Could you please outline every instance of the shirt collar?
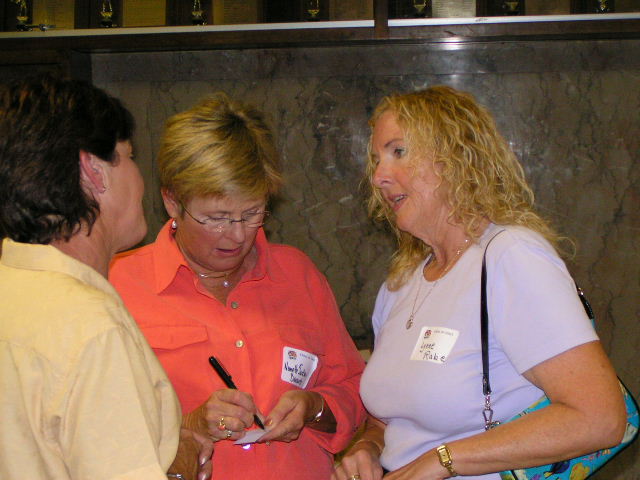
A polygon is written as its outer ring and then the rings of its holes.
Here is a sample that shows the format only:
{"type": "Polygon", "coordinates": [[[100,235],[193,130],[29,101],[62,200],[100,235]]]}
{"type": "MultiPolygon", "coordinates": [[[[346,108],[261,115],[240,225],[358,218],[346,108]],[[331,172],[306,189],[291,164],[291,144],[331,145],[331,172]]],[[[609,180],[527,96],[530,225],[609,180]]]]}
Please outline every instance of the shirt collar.
{"type": "Polygon", "coordinates": [[[258,256],[257,262],[252,271],[248,273],[246,278],[249,280],[259,280],[265,277],[272,281],[277,283],[286,282],[287,280],[286,274],[279,264],[274,261],[272,254],[271,247],[267,239],[263,228],[260,228],[256,236],[255,245],[257,250],[258,256]]]}
{"type": "MultiPolygon", "coordinates": [[[[189,269],[187,262],[178,246],[168,221],[162,228],[158,234],[155,242],[154,249],[155,287],[157,293],[161,293],[173,283],[180,268],[189,269]]],[[[247,281],[257,281],[266,277],[275,282],[281,282],[286,280],[285,272],[273,262],[264,230],[259,228],[254,244],[257,250],[257,262],[253,269],[242,278],[247,281]]]]}
{"type": "Polygon", "coordinates": [[[88,265],[64,253],[51,245],[19,243],[5,237],[3,242],[0,262],[9,267],[35,271],[58,272],[73,277],[85,284],[93,287],[119,299],[119,295],[105,277],[88,265]]]}

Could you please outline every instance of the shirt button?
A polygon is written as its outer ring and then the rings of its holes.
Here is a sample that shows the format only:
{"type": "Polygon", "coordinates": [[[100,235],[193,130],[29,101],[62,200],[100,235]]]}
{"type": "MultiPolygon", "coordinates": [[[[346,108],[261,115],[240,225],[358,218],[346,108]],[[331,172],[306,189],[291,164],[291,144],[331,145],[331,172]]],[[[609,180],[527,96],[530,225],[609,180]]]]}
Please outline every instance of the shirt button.
{"type": "Polygon", "coordinates": [[[232,303],[231,301],[231,306],[233,309],[237,309],[239,306],[238,302],[234,301],[232,303]]]}
{"type": "Polygon", "coordinates": [[[244,346],[244,344],[243,340],[237,340],[235,344],[236,346],[236,347],[240,348],[244,346]]]}

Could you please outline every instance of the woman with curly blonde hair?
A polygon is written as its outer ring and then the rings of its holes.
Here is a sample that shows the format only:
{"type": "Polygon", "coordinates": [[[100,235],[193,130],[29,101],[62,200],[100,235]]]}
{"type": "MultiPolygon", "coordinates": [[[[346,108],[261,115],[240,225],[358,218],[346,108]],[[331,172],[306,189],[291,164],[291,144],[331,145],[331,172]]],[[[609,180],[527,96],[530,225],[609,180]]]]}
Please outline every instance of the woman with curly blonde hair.
{"type": "Polygon", "coordinates": [[[466,478],[499,479],[500,471],[551,463],[619,444],[625,429],[625,410],[616,375],[575,292],[573,281],[556,249],[561,239],[535,211],[533,194],[519,162],[498,131],[491,114],[470,95],[446,86],[437,86],[413,93],[394,95],[382,99],[373,115],[366,177],[371,187],[369,206],[373,218],[390,222],[399,242],[386,282],[380,289],[373,315],[375,348],[361,381],[361,397],[370,414],[366,430],[334,471],[333,480],[379,480],[387,470],[386,480],[441,479],[459,475],[466,478]],[[507,421],[546,393],[552,405],[492,430],[484,430],[480,320],[481,267],[485,250],[488,275],[487,302],[491,324],[489,341],[493,420],[507,421]]]}

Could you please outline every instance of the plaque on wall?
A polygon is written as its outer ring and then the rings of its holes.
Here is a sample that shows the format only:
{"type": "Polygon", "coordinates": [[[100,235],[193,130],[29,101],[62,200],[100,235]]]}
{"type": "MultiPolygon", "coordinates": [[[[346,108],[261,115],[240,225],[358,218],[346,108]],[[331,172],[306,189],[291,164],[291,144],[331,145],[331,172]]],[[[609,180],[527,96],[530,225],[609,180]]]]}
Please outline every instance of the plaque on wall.
{"type": "Polygon", "coordinates": [[[476,0],[432,0],[432,16],[437,18],[460,17],[476,17],[476,0]]]}
{"type": "Polygon", "coordinates": [[[48,25],[53,25],[57,29],[74,29],[74,0],[33,0],[33,8],[32,23],[37,25],[41,24],[48,25]]]}
{"type": "Polygon", "coordinates": [[[259,0],[215,0],[213,3],[213,24],[250,24],[261,22],[260,13],[260,4],[259,0]]]}
{"type": "Polygon", "coordinates": [[[571,0],[527,0],[526,7],[526,15],[562,15],[571,13],[571,0]]]}
{"type": "Polygon", "coordinates": [[[165,25],[166,19],[166,0],[122,0],[122,23],[124,27],[134,27],[161,26],[165,25]]]}
{"type": "Polygon", "coordinates": [[[373,19],[373,2],[370,0],[331,0],[330,5],[330,16],[331,20],[360,20],[373,19]]]}

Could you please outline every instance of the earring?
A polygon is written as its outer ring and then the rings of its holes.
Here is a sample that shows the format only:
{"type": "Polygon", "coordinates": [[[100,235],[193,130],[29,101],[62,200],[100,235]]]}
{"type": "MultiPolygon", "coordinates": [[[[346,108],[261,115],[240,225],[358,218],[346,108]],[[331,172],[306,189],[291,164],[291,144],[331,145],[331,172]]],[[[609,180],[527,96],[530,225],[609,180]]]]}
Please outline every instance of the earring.
{"type": "Polygon", "coordinates": [[[171,229],[173,230],[177,230],[177,224],[176,219],[173,219],[171,225],[171,229]]]}

